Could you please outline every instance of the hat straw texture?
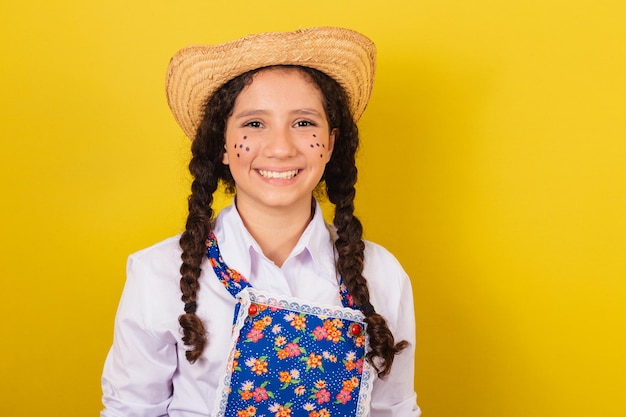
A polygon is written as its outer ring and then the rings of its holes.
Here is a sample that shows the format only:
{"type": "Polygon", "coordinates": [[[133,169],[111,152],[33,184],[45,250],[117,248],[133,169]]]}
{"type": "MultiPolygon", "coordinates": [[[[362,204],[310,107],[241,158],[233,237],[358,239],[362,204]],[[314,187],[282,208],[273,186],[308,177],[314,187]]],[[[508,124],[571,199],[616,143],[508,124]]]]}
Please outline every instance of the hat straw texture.
{"type": "Polygon", "coordinates": [[[193,140],[203,116],[205,103],[217,89],[230,80],[253,69],[278,65],[295,65],[313,68],[325,73],[334,79],[345,89],[348,96],[350,109],[355,121],[359,119],[366,107],[370,97],[374,80],[376,52],[374,43],[362,34],[349,29],[333,27],[320,27],[297,30],[292,32],[273,32],[250,35],[238,40],[216,45],[193,45],[182,49],[173,56],[167,69],[166,92],[168,103],[175,118],[187,136],[193,140]]]}

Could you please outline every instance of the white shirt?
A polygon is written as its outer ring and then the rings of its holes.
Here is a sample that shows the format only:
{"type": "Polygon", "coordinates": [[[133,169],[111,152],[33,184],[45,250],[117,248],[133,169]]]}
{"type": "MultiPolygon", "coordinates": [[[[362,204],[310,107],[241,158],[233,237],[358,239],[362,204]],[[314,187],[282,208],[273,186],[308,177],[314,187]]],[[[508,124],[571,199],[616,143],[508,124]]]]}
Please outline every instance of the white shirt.
{"type": "MultiPolygon", "coordinates": [[[[208,262],[204,262],[200,282],[197,315],[204,321],[209,341],[200,359],[192,365],[186,359],[177,316],[183,313],[179,284],[180,278],[181,250],[176,236],[129,256],[126,283],[116,315],[113,345],[106,360],[102,380],[104,409],[100,417],[144,417],[167,416],[175,417],[212,416],[220,378],[226,367],[235,300],[218,280],[208,262]]],[[[225,263],[242,274],[256,289],[309,301],[341,306],[332,237],[317,206],[314,217],[281,268],[267,258],[245,227],[234,205],[221,211],[216,220],[214,231],[225,263]]],[[[416,417],[420,415],[413,386],[415,338],[413,300],[410,280],[396,259],[381,246],[366,241],[363,276],[367,279],[373,307],[386,318],[396,341],[407,340],[410,345],[396,356],[389,377],[374,381],[370,417],[416,417]]]]}

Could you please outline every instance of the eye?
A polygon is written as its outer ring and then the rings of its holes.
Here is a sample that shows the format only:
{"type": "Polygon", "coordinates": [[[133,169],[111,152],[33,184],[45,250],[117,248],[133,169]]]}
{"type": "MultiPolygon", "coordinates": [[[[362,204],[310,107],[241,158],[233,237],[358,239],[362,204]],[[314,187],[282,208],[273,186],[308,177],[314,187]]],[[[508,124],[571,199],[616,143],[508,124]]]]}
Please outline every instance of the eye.
{"type": "Polygon", "coordinates": [[[258,128],[262,127],[262,125],[260,121],[251,121],[246,123],[242,126],[247,127],[258,128]]]}
{"type": "Polygon", "coordinates": [[[301,121],[297,121],[295,124],[296,127],[304,127],[315,126],[317,125],[313,122],[309,120],[299,120],[301,121]]]}

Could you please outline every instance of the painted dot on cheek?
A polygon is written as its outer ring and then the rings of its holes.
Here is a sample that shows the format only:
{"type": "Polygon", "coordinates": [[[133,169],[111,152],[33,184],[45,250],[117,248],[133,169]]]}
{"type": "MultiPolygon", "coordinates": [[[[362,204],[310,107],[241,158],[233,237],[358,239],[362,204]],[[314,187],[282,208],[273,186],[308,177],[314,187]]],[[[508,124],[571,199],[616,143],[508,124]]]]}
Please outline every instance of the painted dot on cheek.
{"type": "Polygon", "coordinates": [[[309,145],[311,146],[309,147],[314,148],[314,145],[312,144],[309,145]]]}
{"type": "Polygon", "coordinates": [[[317,145],[315,146],[320,147],[320,144],[318,143],[315,144],[317,145]]]}
{"type": "Polygon", "coordinates": [[[234,146],[235,150],[237,148],[237,144],[235,144],[234,146]]]}
{"type": "Polygon", "coordinates": [[[247,136],[243,136],[243,139],[246,140],[247,138],[247,136]]]}
{"type": "Polygon", "coordinates": [[[243,144],[241,144],[240,143],[239,148],[243,148],[243,144]]]}
{"type": "Polygon", "coordinates": [[[248,147],[246,147],[245,150],[248,151],[251,149],[248,147]]]}
{"type": "Polygon", "coordinates": [[[320,154],[320,158],[323,158],[323,154],[320,154]]]}
{"type": "Polygon", "coordinates": [[[237,155],[238,159],[240,156],[240,154],[238,152],[237,155]]]}

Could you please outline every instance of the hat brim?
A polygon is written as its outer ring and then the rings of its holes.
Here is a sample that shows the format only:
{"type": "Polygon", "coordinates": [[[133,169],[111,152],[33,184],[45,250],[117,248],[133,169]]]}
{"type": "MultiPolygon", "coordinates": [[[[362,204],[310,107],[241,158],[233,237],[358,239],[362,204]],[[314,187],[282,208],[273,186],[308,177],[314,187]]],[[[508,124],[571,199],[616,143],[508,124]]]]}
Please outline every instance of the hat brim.
{"type": "Polygon", "coordinates": [[[351,113],[355,121],[359,119],[366,107],[370,97],[374,82],[376,52],[375,45],[370,39],[355,31],[343,28],[329,27],[320,27],[297,30],[292,32],[273,32],[251,35],[238,40],[216,45],[193,45],[182,49],[173,56],[167,69],[166,86],[166,93],[169,106],[175,118],[187,136],[193,140],[203,115],[206,100],[220,87],[230,80],[253,69],[278,65],[295,65],[313,68],[323,72],[338,82],[345,90],[347,94],[351,113]]]}

